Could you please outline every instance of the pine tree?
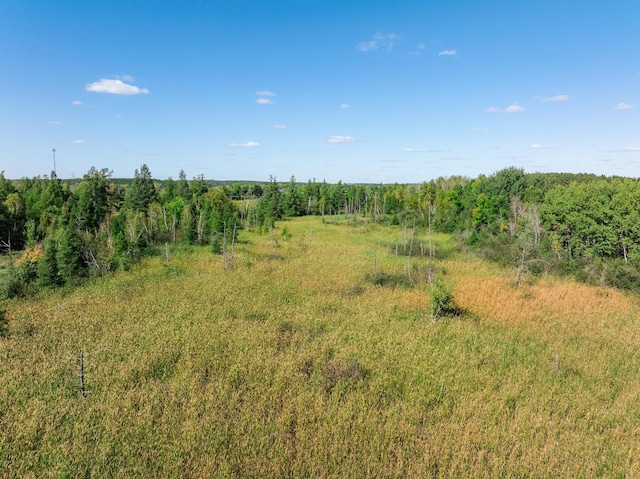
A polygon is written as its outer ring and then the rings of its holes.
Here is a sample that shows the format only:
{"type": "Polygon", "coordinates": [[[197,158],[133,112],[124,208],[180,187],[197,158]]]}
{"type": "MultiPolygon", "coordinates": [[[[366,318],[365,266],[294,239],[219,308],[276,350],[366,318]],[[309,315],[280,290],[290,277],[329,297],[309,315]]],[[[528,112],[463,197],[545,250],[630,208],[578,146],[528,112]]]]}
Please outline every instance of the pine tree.
{"type": "Polygon", "coordinates": [[[262,226],[273,224],[274,221],[282,218],[282,207],[280,186],[277,182],[275,177],[271,176],[269,183],[265,188],[263,194],[258,202],[257,207],[258,223],[262,226]]]}
{"type": "Polygon", "coordinates": [[[125,206],[135,211],[141,211],[146,213],[151,203],[157,201],[157,194],[151,174],[146,164],[143,164],[139,173],[137,168],[134,173],[134,180],[127,190],[125,198],[125,206]]]}
{"type": "Polygon", "coordinates": [[[99,171],[92,167],[87,174],[85,174],[82,181],[72,196],[76,199],[73,211],[79,226],[82,230],[87,229],[93,231],[97,231],[102,221],[109,211],[109,204],[110,196],[109,191],[110,185],[109,178],[111,174],[106,168],[99,171]]]}
{"type": "Polygon", "coordinates": [[[82,241],[72,224],[68,224],[62,232],[56,253],[56,264],[59,278],[62,283],[67,283],[84,274],[83,264],[81,259],[82,241]]]}
{"type": "Polygon", "coordinates": [[[51,235],[44,241],[44,252],[43,256],[38,263],[37,270],[37,275],[38,277],[36,283],[39,286],[55,286],[59,284],[59,280],[56,257],[57,253],[57,247],[55,238],[51,235]]]}

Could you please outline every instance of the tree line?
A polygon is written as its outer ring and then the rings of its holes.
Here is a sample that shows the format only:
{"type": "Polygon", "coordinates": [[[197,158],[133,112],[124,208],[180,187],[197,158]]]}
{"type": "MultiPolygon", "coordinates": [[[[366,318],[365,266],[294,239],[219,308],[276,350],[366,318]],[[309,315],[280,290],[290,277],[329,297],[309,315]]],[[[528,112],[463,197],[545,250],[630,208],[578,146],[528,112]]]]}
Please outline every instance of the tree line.
{"type": "Polygon", "coordinates": [[[114,181],[109,170],[92,168],[76,184],[61,180],[53,173],[49,176],[11,181],[0,174],[0,244],[6,254],[13,256],[14,252],[19,252],[19,257],[11,263],[4,282],[4,296],[16,296],[26,294],[34,288],[58,286],[76,282],[84,277],[99,275],[119,269],[128,269],[138,258],[156,252],[160,244],[180,242],[210,246],[213,252],[220,252],[223,244],[234,241],[239,228],[239,211],[225,187],[208,187],[202,177],[188,181],[182,170],[177,180],[170,179],[160,184],[154,180],[147,165],[142,166],[127,185],[114,181]]]}
{"type": "Polygon", "coordinates": [[[333,218],[339,215],[351,223],[366,222],[417,227],[454,234],[462,247],[517,270],[518,284],[524,272],[535,274],[545,271],[572,275],[583,281],[640,290],[640,183],[637,179],[561,173],[528,173],[513,167],[472,179],[460,176],[434,179],[420,184],[349,184],[310,180],[303,184],[292,177],[282,184],[272,177],[265,183],[240,182],[214,185],[201,176],[188,180],[183,170],[177,179],[154,180],[147,165],[142,165],[130,179],[114,180],[109,170],[92,168],[78,181],[61,180],[53,173],[49,176],[8,180],[0,172],[0,245],[5,253],[16,256],[5,279],[4,296],[25,294],[31,288],[57,286],[76,282],[80,278],[128,268],[138,258],[159,251],[162,244],[183,243],[209,246],[214,253],[221,253],[243,227],[267,232],[279,218],[309,215],[333,218]]]}

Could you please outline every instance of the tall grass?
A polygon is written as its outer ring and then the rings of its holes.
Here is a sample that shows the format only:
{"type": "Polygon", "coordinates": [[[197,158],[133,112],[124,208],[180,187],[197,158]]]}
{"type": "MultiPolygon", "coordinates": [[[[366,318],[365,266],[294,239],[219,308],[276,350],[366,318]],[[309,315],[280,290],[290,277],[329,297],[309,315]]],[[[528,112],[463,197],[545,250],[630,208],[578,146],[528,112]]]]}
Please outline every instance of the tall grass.
{"type": "Polygon", "coordinates": [[[231,267],[225,270],[222,258],[202,249],[172,252],[169,258],[148,259],[128,272],[96,280],[70,293],[49,293],[35,300],[6,302],[9,336],[0,340],[0,469],[2,477],[511,477],[631,477],[640,474],[639,354],[640,326],[637,298],[609,289],[544,278],[513,289],[513,272],[454,254],[450,237],[436,236],[438,258],[396,256],[390,245],[400,238],[400,230],[374,225],[323,224],[318,217],[287,221],[288,236],[242,234],[231,267]],[[432,323],[429,319],[428,266],[448,285],[465,315],[432,323]],[[85,350],[86,398],[79,395],[77,357],[85,350]],[[374,276],[383,273],[398,280],[377,285],[374,276]]]}

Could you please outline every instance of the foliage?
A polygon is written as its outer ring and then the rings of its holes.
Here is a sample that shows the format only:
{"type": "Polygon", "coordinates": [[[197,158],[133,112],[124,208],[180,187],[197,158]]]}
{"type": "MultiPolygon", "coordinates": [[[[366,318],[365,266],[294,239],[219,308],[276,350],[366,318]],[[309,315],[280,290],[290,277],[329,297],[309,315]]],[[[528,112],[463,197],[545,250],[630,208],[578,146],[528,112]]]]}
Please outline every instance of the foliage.
{"type": "Polygon", "coordinates": [[[59,241],[56,252],[56,264],[59,277],[59,281],[63,284],[74,281],[75,279],[85,275],[87,265],[82,260],[82,256],[83,242],[76,229],[73,225],[68,224],[61,229],[59,241]]]}
{"type": "Polygon", "coordinates": [[[82,181],[72,195],[76,200],[72,209],[72,213],[77,222],[78,227],[82,230],[87,229],[94,232],[98,230],[101,224],[109,212],[112,201],[112,195],[110,181],[111,173],[105,168],[101,170],[97,170],[93,167],[85,174],[82,181]]]}
{"type": "Polygon", "coordinates": [[[43,248],[44,252],[43,257],[37,262],[37,285],[43,287],[55,286],[61,284],[58,268],[57,257],[57,241],[55,237],[50,236],[45,240],[43,248]]]}
{"type": "Polygon", "coordinates": [[[157,200],[157,192],[149,169],[147,165],[143,164],[138,172],[137,168],[134,173],[134,179],[131,185],[127,188],[125,198],[124,206],[138,212],[146,212],[151,204],[157,200]]]}
{"type": "Polygon", "coordinates": [[[0,174],[0,247],[3,253],[48,244],[47,260],[39,266],[44,278],[34,282],[29,274],[14,275],[26,284],[67,284],[80,278],[125,269],[163,245],[183,243],[209,246],[209,251],[224,253],[224,244],[234,244],[240,230],[246,228],[264,233],[273,231],[274,222],[286,217],[320,215],[325,223],[347,222],[355,228],[369,225],[401,226],[403,232],[398,254],[410,257],[423,252],[425,243],[411,237],[416,228],[427,227],[429,232],[453,233],[470,254],[518,270],[518,279],[525,273],[569,274],[590,283],[623,285],[629,290],[634,262],[640,259],[640,182],[636,179],[565,173],[529,174],[514,166],[472,179],[461,177],[439,178],[418,184],[330,184],[313,179],[301,184],[293,177],[282,185],[272,176],[267,183],[216,183],[199,176],[189,180],[182,169],[177,180],[154,181],[147,165],[142,165],[133,178],[113,179],[109,170],[92,168],[79,180],[60,180],[54,175],[11,181],[0,174]],[[56,269],[50,254],[56,249],[56,269]]]}
{"type": "Polygon", "coordinates": [[[12,265],[10,265],[6,273],[0,277],[0,299],[9,299],[24,296],[29,283],[24,276],[24,272],[12,265]]]}
{"type": "Polygon", "coordinates": [[[640,261],[636,259],[626,262],[621,259],[617,259],[608,263],[608,264],[604,272],[604,278],[606,285],[621,289],[622,290],[632,291],[637,293],[640,292],[640,261]]]}
{"type": "Polygon", "coordinates": [[[274,221],[282,218],[283,212],[281,198],[282,193],[275,177],[270,177],[269,183],[265,188],[256,208],[257,210],[257,222],[260,227],[264,227],[268,230],[273,225],[274,221]]]}
{"type": "Polygon", "coordinates": [[[445,317],[459,316],[463,313],[456,303],[452,292],[441,279],[437,278],[432,284],[428,311],[430,317],[433,322],[445,317]]]}

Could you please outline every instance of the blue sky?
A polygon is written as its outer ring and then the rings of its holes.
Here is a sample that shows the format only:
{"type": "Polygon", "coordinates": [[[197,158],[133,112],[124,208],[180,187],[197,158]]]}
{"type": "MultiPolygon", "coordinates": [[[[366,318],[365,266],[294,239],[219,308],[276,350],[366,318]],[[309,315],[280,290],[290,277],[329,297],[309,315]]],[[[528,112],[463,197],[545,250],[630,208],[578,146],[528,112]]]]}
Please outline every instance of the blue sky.
{"type": "Polygon", "coordinates": [[[53,168],[52,147],[55,151],[58,177],[80,177],[92,167],[111,169],[114,177],[129,177],[145,162],[155,178],[176,178],[182,168],[190,178],[267,180],[271,174],[286,182],[293,174],[300,182],[310,179],[352,182],[419,182],[441,176],[489,174],[512,165],[530,172],[583,172],[640,177],[640,2],[636,0],[598,1],[532,0],[512,1],[266,1],[130,1],[0,0],[0,168],[9,179],[49,174],[53,168]]]}

